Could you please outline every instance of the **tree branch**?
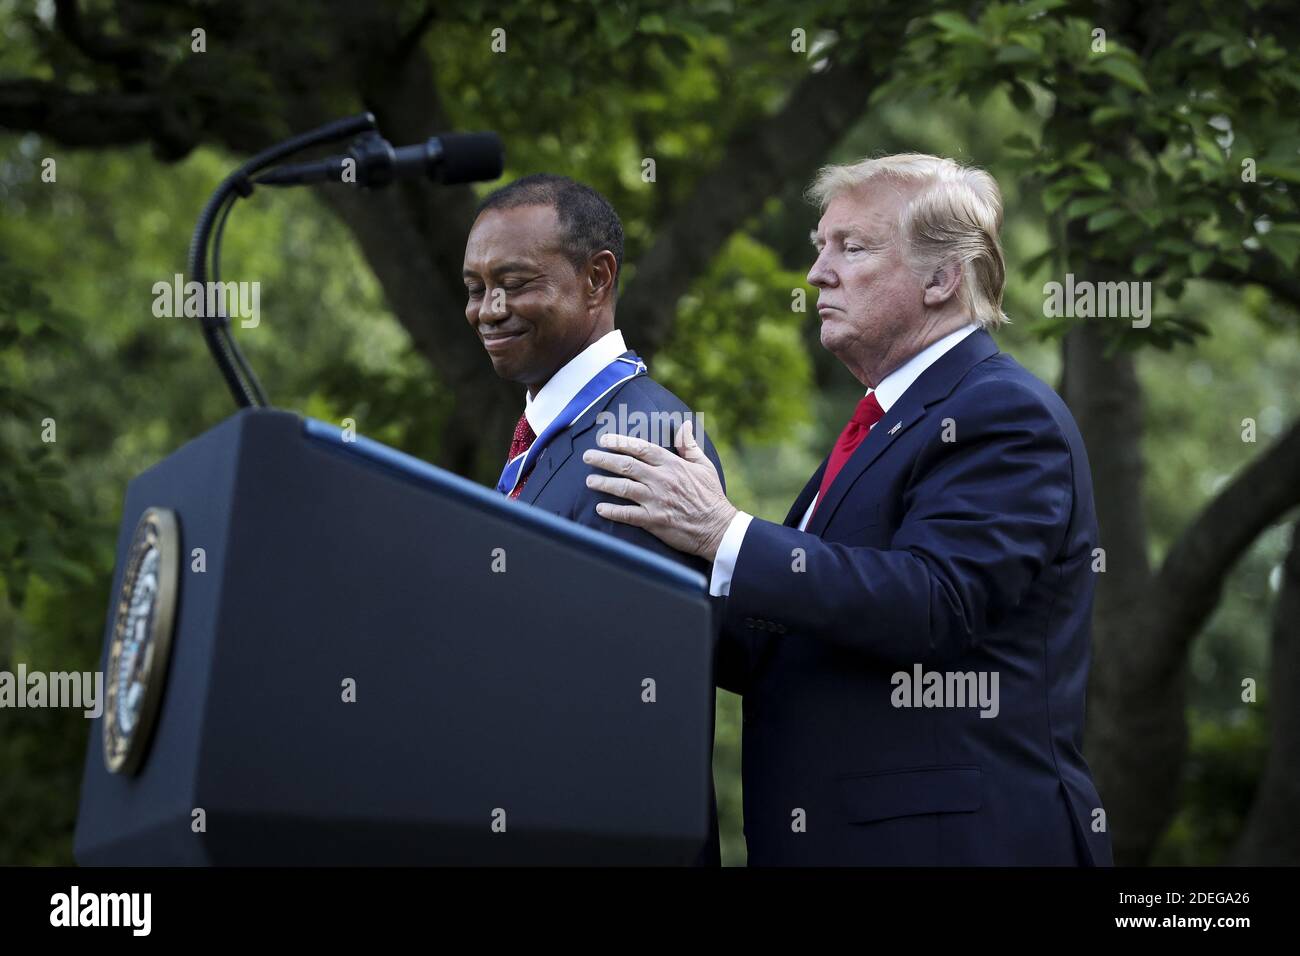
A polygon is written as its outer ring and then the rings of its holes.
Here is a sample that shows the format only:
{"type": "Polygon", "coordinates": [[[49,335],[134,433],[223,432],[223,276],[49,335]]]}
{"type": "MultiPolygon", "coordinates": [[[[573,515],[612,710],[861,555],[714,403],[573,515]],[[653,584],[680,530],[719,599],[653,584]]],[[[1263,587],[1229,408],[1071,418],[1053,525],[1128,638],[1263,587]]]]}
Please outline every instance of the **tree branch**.
{"type": "Polygon", "coordinates": [[[141,70],[149,64],[150,54],[147,48],[129,41],[91,32],[86,27],[76,0],[55,0],[55,25],[77,50],[94,62],[109,64],[124,70],[141,70]]]}
{"type": "Polygon", "coordinates": [[[844,64],[807,76],[777,113],[739,129],[732,137],[719,164],[699,179],[689,196],[657,230],[656,241],[639,261],[636,276],[618,307],[620,325],[636,329],[637,350],[646,357],[662,346],[670,333],[678,303],[700,271],[737,229],[791,181],[806,181],[834,145],[862,114],[879,75],[872,58],[862,53],[844,64]]]}
{"type": "Polygon", "coordinates": [[[1276,269],[1272,258],[1263,252],[1254,252],[1250,257],[1250,268],[1242,270],[1222,261],[1218,261],[1204,273],[1204,278],[1236,284],[1257,284],[1267,289],[1276,297],[1287,303],[1293,308],[1300,310],[1300,281],[1290,274],[1280,274],[1276,269]]]}
{"type": "Polygon", "coordinates": [[[76,148],[122,146],[150,142],[163,149],[167,158],[178,158],[196,144],[183,142],[157,96],[151,93],[76,93],[42,80],[21,79],[0,83],[0,128],[23,132],[31,131],[47,136],[62,145],[76,148]]]}
{"type": "Polygon", "coordinates": [[[437,17],[437,10],[433,4],[428,4],[419,19],[402,35],[395,49],[395,56],[398,61],[403,61],[415,51],[424,35],[437,17]]]}
{"type": "Polygon", "coordinates": [[[1224,578],[1259,534],[1300,502],[1300,420],[1295,421],[1283,436],[1258,456],[1209,503],[1175,541],[1154,580],[1153,603],[1162,610],[1154,617],[1160,624],[1150,643],[1147,660],[1155,663],[1158,673],[1182,665],[1187,647],[1218,604],[1224,578]]]}

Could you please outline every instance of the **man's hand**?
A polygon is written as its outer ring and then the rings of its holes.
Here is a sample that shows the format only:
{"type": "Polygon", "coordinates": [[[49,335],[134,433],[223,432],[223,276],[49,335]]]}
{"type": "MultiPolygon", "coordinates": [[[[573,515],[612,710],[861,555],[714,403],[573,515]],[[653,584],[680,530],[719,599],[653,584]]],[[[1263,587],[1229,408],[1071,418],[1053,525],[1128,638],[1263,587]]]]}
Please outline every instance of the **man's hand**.
{"type": "Polygon", "coordinates": [[[693,425],[688,419],[679,430],[674,443],[678,454],[638,438],[611,434],[600,436],[599,445],[607,451],[588,450],[582,460],[618,477],[594,474],[587,477],[587,487],[635,503],[629,505],[597,504],[597,513],[608,519],[643,528],[674,549],[713,561],[727,528],[737,511],[725,496],[715,468],[693,437],[693,425]]]}

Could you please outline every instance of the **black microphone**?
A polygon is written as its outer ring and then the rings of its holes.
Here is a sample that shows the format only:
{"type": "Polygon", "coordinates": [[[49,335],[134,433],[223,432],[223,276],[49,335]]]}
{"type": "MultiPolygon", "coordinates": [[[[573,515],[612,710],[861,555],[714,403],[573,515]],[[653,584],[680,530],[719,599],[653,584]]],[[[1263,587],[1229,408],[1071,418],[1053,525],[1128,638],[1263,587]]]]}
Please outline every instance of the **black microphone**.
{"type": "Polygon", "coordinates": [[[380,188],[399,178],[426,176],[442,184],[449,185],[498,179],[504,169],[504,150],[499,137],[491,132],[453,133],[433,137],[420,144],[395,148],[378,133],[368,133],[354,140],[347,154],[309,162],[278,167],[256,177],[253,181],[256,185],[285,186],[327,181],[344,182],[370,188],[380,188]]]}

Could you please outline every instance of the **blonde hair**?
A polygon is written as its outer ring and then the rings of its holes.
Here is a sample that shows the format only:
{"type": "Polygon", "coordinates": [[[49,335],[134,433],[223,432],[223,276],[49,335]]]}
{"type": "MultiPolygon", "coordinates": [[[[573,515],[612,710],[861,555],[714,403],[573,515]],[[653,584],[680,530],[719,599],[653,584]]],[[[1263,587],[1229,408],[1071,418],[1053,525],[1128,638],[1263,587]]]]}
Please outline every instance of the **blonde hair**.
{"type": "Polygon", "coordinates": [[[919,187],[901,211],[898,231],[906,260],[919,273],[927,275],[944,262],[958,260],[962,272],[958,298],[981,328],[994,329],[1010,321],[1001,309],[1005,277],[1005,263],[999,240],[1002,218],[1002,202],[997,182],[985,171],[944,158],[922,154],[897,154],[848,164],[823,166],[806,194],[823,211],[835,197],[860,189],[878,178],[919,187]]]}

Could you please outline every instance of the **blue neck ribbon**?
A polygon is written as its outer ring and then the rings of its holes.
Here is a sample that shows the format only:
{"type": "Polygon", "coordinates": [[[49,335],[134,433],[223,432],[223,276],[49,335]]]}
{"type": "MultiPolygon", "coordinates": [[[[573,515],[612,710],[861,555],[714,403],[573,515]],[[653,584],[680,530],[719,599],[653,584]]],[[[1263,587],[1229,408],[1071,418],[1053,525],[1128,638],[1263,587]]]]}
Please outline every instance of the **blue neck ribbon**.
{"type": "Polygon", "coordinates": [[[634,352],[627,356],[620,356],[603,369],[585,385],[534,441],[527,450],[508,461],[496,486],[496,490],[507,495],[513,491],[522,476],[527,475],[551,440],[558,434],[576,422],[592,405],[615,387],[632,378],[647,373],[647,366],[634,352]]]}

